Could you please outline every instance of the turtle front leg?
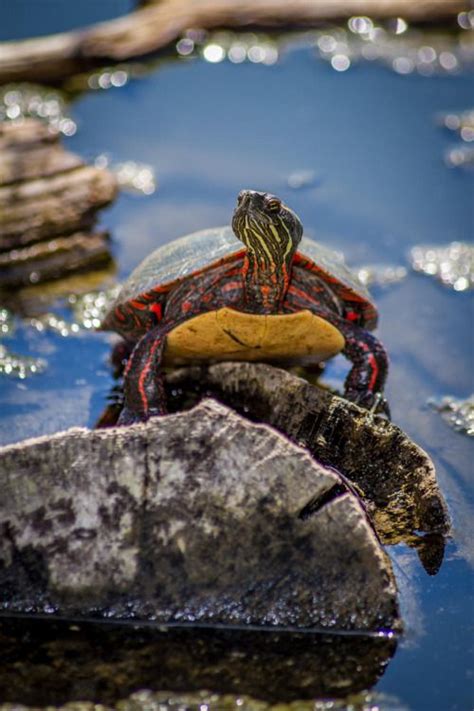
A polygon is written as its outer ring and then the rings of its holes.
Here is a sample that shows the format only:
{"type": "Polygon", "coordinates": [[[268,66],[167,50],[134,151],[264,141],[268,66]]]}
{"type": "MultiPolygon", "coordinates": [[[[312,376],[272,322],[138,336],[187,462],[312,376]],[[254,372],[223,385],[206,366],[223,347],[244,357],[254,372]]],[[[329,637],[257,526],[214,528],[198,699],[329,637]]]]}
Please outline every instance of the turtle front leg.
{"type": "Polygon", "coordinates": [[[166,341],[166,336],[171,326],[160,325],[145,334],[138,342],[134,348],[125,368],[124,377],[124,407],[121,413],[117,424],[121,426],[146,421],[152,416],[167,414],[163,375],[161,369],[164,348],[166,341]]]}
{"type": "Polygon", "coordinates": [[[344,393],[346,398],[370,410],[382,412],[390,417],[389,405],[382,395],[388,371],[388,357],[384,347],[378,339],[369,332],[354,325],[341,320],[337,326],[345,337],[345,346],[342,352],[352,362],[352,367],[347,376],[345,383],[345,389],[344,393]]]}

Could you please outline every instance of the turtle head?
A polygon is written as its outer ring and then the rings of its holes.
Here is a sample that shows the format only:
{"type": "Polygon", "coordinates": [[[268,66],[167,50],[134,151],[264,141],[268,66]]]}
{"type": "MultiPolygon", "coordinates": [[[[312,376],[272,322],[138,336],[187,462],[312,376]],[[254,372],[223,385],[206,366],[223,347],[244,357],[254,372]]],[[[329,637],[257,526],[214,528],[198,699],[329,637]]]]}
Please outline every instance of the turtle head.
{"type": "Polygon", "coordinates": [[[267,263],[269,267],[276,268],[281,265],[290,263],[301,239],[303,231],[302,225],[296,214],[291,210],[276,196],[268,193],[251,190],[242,190],[238,195],[236,207],[233,214],[232,225],[234,233],[259,260],[267,263]]]}

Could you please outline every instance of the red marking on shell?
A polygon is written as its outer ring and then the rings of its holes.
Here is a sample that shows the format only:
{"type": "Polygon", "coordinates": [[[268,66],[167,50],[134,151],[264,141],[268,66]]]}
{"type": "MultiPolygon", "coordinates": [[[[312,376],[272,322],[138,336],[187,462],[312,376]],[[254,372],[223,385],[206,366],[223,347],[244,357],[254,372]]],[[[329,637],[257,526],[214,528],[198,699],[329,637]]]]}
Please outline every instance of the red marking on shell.
{"type": "MultiPolygon", "coordinates": [[[[141,293],[138,298],[142,301],[152,301],[156,298],[156,294],[166,294],[176,286],[185,281],[192,281],[193,277],[203,274],[216,269],[223,265],[240,261],[246,254],[246,250],[243,249],[228,256],[223,257],[213,262],[201,269],[190,273],[184,277],[180,277],[164,284],[159,284],[151,288],[150,291],[141,293]]],[[[240,265],[235,268],[235,274],[242,274],[242,266],[240,265]]],[[[129,299],[128,303],[132,303],[129,299]]],[[[233,272],[228,273],[232,274],[233,272]]]]}
{"type": "Polygon", "coordinates": [[[312,300],[310,296],[310,295],[300,289],[291,283],[288,290],[289,295],[298,297],[299,298],[305,301],[306,301],[310,300],[314,302],[313,298],[312,300]]]}
{"type": "Polygon", "coordinates": [[[129,305],[133,308],[135,308],[141,310],[145,310],[147,307],[147,305],[136,299],[129,301],[129,305]]]}
{"type": "Polygon", "coordinates": [[[161,304],[156,302],[154,302],[149,306],[149,310],[155,314],[158,320],[161,320],[163,315],[163,309],[161,304]]]}

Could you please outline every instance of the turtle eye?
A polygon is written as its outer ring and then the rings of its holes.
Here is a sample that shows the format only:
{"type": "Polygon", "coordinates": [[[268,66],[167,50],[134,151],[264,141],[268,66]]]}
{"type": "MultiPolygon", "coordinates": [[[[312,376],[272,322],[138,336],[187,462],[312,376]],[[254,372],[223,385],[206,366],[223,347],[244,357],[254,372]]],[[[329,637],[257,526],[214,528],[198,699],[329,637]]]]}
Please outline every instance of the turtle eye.
{"type": "Polygon", "coordinates": [[[271,197],[266,203],[267,210],[274,213],[279,212],[279,211],[281,207],[281,201],[277,198],[271,197]]]}

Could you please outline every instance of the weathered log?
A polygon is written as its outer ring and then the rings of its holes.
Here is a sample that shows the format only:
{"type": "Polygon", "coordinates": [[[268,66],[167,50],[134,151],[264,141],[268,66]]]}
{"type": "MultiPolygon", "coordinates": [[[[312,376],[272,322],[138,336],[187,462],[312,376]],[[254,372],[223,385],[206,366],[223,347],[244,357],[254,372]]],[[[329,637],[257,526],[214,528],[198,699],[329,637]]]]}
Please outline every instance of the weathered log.
{"type": "Polygon", "coordinates": [[[107,264],[111,259],[106,232],[91,233],[97,210],[113,200],[117,191],[116,177],[107,170],[85,165],[81,157],[63,149],[57,133],[38,120],[28,119],[19,122],[6,122],[0,125],[0,149],[2,156],[0,163],[0,289],[15,288],[57,278],[76,271],[107,264]]]}
{"type": "Polygon", "coordinates": [[[31,118],[27,118],[19,122],[12,122],[8,121],[0,122],[0,150],[3,151],[14,146],[18,150],[28,149],[33,145],[43,145],[55,143],[59,142],[59,135],[57,131],[52,131],[46,123],[31,118]]]}
{"type": "Polygon", "coordinates": [[[441,536],[449,531],[449,519],[445,502],[437,484],[434,466],[428,455],[394,424],[380,417],[373,417],[365,410],[281,369],[262,364],[248,363],[224,363],[205,367],[186,368],[167,374],[170,396],[174,391],[178,404],[180,387],[188,398],[190,393],[212,395],[252,419],[270,424],[294,441],[307,447],[317,460],[334,467],[346,476],[357,486],[383,543],[395,543],[403,540],[421,547],[424,539],[418,533],[440,534],[440,538],[427,538],[433,558],[430,562],[430,550],[420,552],[429,571],[435,573],[441,562],[444,546],[441,536]]]}
{"type": "Polygon", "coordinates": [[[225,629],[143,627],[136,624],[108,624],[60,621],[49,615],[49,619],[0,619],[0,647],[3,652],[0,668],[0,701],[51,708],[76,701],[82,702],[73,709],[88,711],[122,711],[134,709],[208,709],[214,711],[237,709],[269,709],[262,701],[279,704],[299,700],[298,710],[314,711],[314,698],[342,698],[372,688],[383,672],[396,647],[396,636],[321,635],[292,632],[225,629]],[[150,691],[149,704],[119,702],[138,689],[156,690],[156,696],[150,691]],[[306,705],[302,706],[301,699],[313,699],[306,705]],[[252,703],[245,695],[259,700],[252,703]]]}
{"type": "Polygon", "coordinates": [[[59,236],[88,228],[93,224],[95,212],[112,201],[116,195],[117,187],[115,178],[109,171],[89,166],[81,166],[75,169],[48,176],[0,187],[0,250],[12,249],[55,236],[59,236]]]}
{"type": "Polygon", "coordinates": [[[5,252],[0,252],[0,289],[16,288],[58,278],[67,274],[109,263],[112,259],[109,246],[108,234],[106,232],[88,233],[79,232],[67,236],[39,242],[30,246],[5,252]]]}
{"type": "Polygon", "coordinates": [[[5,613],[54,610],[60,614],[119,618],[150,619],[158,623],[249,625],[291,628],[370,631],[400,629],[392,568],[359,502],[337,473],[316,463],[306,452],[264,425],[255,425],[213,401],[206,401],[192,410],[132,427],[106,430],[74,430],[0,449],[0,531],[0,595],[5,613]]]}
{"type": "Polygon", "coordinates": [[[26,147],[24,143],[21,150],[16,147],[2,150],[2,156],[0,164],[0,185],[4,186],[8,184],[35,178],[47,178],[57,173],[63,173],[83,165],[83,161],[78,155],[65,150],[60,144],[32,146],[29,150],[25,150],[26,147]]]}
{"type": "Polygon", "coordinates": [[[129,59],[158,51],[177,39],[189,27],[203,28],[261,26],[269,27],[310,26],[326,21],[333,21],[359,14],[383,19],[400,16],[410,21],[423,21],[452,17],[462,10],[469,9],[466,0],[359,0],[294,0],[290,4],[285,0],[244,1],[240,0],[164,0],[160,4],[138,9],[126,16],[83,29],[50,36],[0,44],[0,82],[27,80],[31,81],[60,80],[91,67],[94,63],[129,59]]]}

